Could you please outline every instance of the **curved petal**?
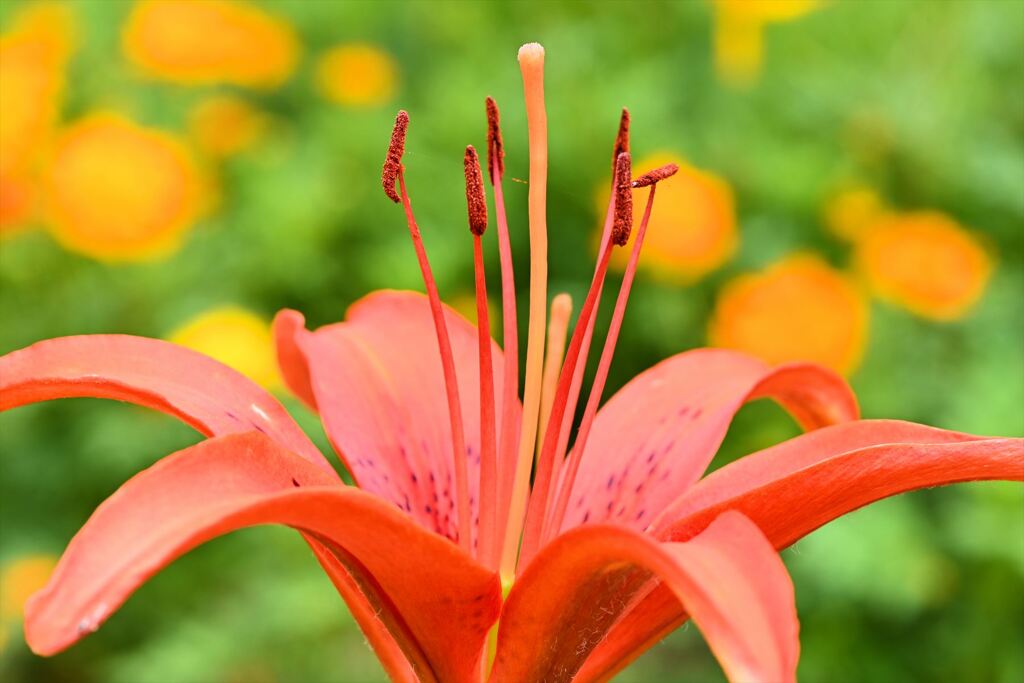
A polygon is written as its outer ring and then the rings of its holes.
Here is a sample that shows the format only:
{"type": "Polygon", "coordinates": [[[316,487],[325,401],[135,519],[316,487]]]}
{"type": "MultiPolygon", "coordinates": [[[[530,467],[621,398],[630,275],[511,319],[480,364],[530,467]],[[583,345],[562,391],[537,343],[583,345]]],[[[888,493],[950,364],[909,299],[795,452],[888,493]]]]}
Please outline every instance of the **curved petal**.
{"type": "Polygon", "coordinates": [[[269,523],[289,525],[317,538],[352,574],[402,648],[420,680],[470,681],[477,671],[485,637],[501,606],[498,576],[475,563],[451,543],[412,524],[404,514],[378,498],[353,488],[332,485],[320,471],[255,432],[211,439],[166,458],[132,479],[101,505],[69,545],[47,587],[31,599],[26,608],[26,636],[35,652],[50,654],[63,649],[87,633],[95,630],[140,584],[183,553],[208,540],[238,528],[269,523]]]}
{"type": "Polygon", "coordinates": [[[721,349],[700,349],[676,355],[640,374],[610,399],[597,416],[563,521],[562,530],[586,523],[612,522],[638,529],[646,528],[673,499],[699,479],[717,451],[737,410],[747,401],[765,397],[775,398],[807,430],[857,418],[857,402],[845,381],[829,369],[809,364],[790,364],[772,368],[750,356],[721,349]]]}
{"type": "Polygon", "coordinates": [[[166,341],[127,335],[84,335],[45,340],[0,357],[0,411],[31,403],[59,398],[91,397],[121,400],[158,410],[177,417],[207,436],[213,436],[257,430],[301,456],[333,473],[331,466],[276,399],[244,375],[202,354],[166,341]]]}
{"type": "MultiPolygon", "coordinates": [[[[341,483],[333,469],[274,398],[243,375],[201,354],[164,341],[120,335],[93,335],[47,340],[0,358],[0,411],[33,402],[65,397],[91,397],[124,400],[174,415],[208,436],[262,430],[269,436],[320,467],[316,468],[324,483],[341,483]]],[[[408,662],[354,578],[329,550],[309,536],[305,538],[336,588],[349,605],[350,610],[393,680],[408,680],[411,673],[408,662]]],[[[247,470],[234,476],[253,477],[253,471],[247,470]]]]}
{"type": "MultiPolygon", "coordinates": [[[[421,293],[384,291],[369,295],[350,307],[345,321],[310,332],[303,328],[299,314],[285,311],[275,322],[279,352],[288,386],[318,408],[329,439],[361,487],[396,503],[426,527],[453,538],[458,526],[454,499],[451,441],[441,365],[428,301],[421,293]]],[[[452,310],[446,307],[447,321],[456,365],[466,436],[470,493],[476,511],[480,449],[479,374],[476,328],[452,310]]],[[[496,414],[501,414],[503,354],[496,344],[491,348],[495,375],[496,414]]]]}
{"type": "Polygon", "coordinates": [[[739,513],[726,513],[714,521],[703,533],[685,543],[659,543],[644,535],[621,527],[594,525],[568,532],[541,551],[511,591],[501,617],[492,681],[569,681],[639,584],[653,575],[664,581],[687,607],[731,681],[778,683],[794,681],[799,649],[798,628],[792,585],[783,563],[758,529],[739,513]]]}
{"type": "MultiPolygon", "coordinates": [[[[1020,439],[989,439],[900,421],[868,420],[839,425],[809,433],[731,463],[708,476],[673,502],[652,531],[663,540],[681,541],[693,536],[724,510],[739,510],[758,525],[776,548],[782,549],[829,521],[879,499],[911,490],[971,480],[998,479],[1024,480],[1024,442],[1020,439]]],[[[665,586],[653,589],[609,634],[585,665],[583,681],[606,680],[686,618],[676,599],[665,586]]]]}

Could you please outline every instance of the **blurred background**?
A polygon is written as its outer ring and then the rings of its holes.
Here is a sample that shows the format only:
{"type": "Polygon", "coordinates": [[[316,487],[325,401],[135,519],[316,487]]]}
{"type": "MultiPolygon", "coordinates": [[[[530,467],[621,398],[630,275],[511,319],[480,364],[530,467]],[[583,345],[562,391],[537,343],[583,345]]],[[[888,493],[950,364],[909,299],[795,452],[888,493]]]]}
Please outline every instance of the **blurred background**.
{"type": "MultiPolygon", "coordinates": [[[[1018,0],[887,1],[741,0],[609,3],[553,2],[24,2],[5,0],[0,12],[0,353],[52,336],[113,331],[172,339],[220,357],[276,392],[323,448],[328,447],[316,419],[282,390],[273,361],[267,322],[282,306],[301,309],[312,326],[339,320],[350,303],[378,287],[421,287],[401,214],[380,192],[379,171],[396,109],[409,109],[408,180],[444,298],[467,310],[472,307],[472,254],[464,214],[462,149],[485,146],[484,96],[493,95],[502,107],[508,179],[527,177],[525,118],[515,54],[520,43],[537,40],[546,45],[550,156],[551,289],[581,298],[591,271],[620,106],[633,112],[633,159],[642,167],[677,160],[684,170],[662,189],[608,389],[677,351],[710,344],[743,349],[773,362],[810,358],[848,375],[868,417],[900,418],[981,434],[1024,436],[1024,4],[1018,0]]],[[[199,436],[159,414],[107,402],[76,399],[23,408],[0,417],[0,680],[63,683],[317,683],[382,681],[383,675],[351,619],[297,534],[285,529],[250,529],[199,548],[151,581],[95,635],[52,659],[35,658],[21,640],[21,605],[92,510],[132,474],[199,436]]],[[[823,528],[782,554],[794,577],[802,625],[802,681],[1024,681],[1024,489],[988,482],[922,492],[881,502],[823,528]]],[[[695,627],[680,629],[621,675],[621,681],[724,680],[695,627]]],[[[761,402],[742,410],[714,467],[797,432],[780,408],[761,402]]],[[[526,184],[505,181],[519,286],[527,284],[526,184]]]]}

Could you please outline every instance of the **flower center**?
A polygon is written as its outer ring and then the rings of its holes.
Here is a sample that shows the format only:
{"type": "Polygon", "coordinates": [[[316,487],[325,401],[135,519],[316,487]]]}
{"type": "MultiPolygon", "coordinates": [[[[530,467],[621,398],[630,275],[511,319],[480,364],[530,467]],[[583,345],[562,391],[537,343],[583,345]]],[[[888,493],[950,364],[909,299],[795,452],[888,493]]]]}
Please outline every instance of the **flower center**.
{"type": "Polygon", "coordinates": [[[510,242],[502,188],[504,156],[497,104],[489,97],[486,101],[488,125],[488,174],[494,190],[501,272],[504,355],[501,417],[497,416],[482,238],[489,223],[482,174],[476,149],[469,145],[464,160],[469,227],[473,237],[480,379],[480,429],[479,516],[473,541],[464,428],[453,354],[442,305],[405,184],[402,158],[409,119],[403,110],[398,115],[381,176],[385,192],[393,201],[402,203],[429,300],[441,358],[451,426],[458,518],[458,543],[487,566],[500,570],[503,582],[509,584],[547,539],[558,533],[605,386],[650,216],[657,183],[679,170],[671,164],[632,180],[629,147],[629,112],[623,108],[614,150],[612,190],[593,279],[563,357],[572,304],[567,294],[557,295],[552,303],[550,329],[546,331],[547,286],[546,178],[547,174],[547,126],[543,85],[544,49],[534,42],[521,47],[519,54],[528,119],[530,162],[529,174],[530,300],[521,423],[515,423],[518,388],[518,330],[510,242]],[[633,222],[632,190],[650,186],[647,204],[629,258],[572,453],[565,458],[607,271],[614,248],[628,244],[633,222]],[[533,487],[529,484],[535,448],[537,456],[533,487]]]}

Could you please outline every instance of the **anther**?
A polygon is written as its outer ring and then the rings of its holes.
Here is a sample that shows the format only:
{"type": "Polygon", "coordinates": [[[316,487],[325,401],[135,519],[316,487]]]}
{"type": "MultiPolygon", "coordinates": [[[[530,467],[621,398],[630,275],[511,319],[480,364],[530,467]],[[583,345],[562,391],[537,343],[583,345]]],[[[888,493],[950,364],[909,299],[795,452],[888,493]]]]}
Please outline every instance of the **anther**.
{"type": "Polygon", "coordinates": [[[470,230],[475,235],[481,235],[485,232],[488,220],[482,175],[477,152],[473,146],[469,145],[466,149],[464,160],[464,166],[466,185],[466,197],[470,230]]]}
{"type": "Polygon", "coordinates": [[[617,163],[620,154],[630,152],[629,141],[630,115],[627,108],[623,108],[621,113],[619,126],[614,148],[613,153],[613,171],[617,163]]]}
{"type": "Polygon", "coordinates": [[[488,170],[491,183],[495,183],[494,169],[497,168],[499,178],[504,174],[504,154],[503,143],[500,128],[500,118],[498,108],[494,99],[488,96],[486,100],[486,106],[488,126],[488,170]]]}
{"type": "Polygon", "coordinates": [[[614,189],[615,195],[615,206],[614,219],[612,227],[612,241],[619,246],[624,246],[628,242],[632,227],[633,216],[632,195],[631,160],[629,152],[623,152],[618,155],[616,160],[614,189]]]}
{"type": "Polygon", "coordinates": [[[400,197],[395,188],[396,183],[401,166],[401,159],[404,152],[404,147],[409,121],[408,113],[404,110],[400,110],[397,114],[382,173],[382,185],[387,196],[396,203],[400,202],[400,197]]]}
{"type": "Polygon", "coordinates": [[[632,180],[632,188],[641,188],[653,185],[674,175],[679,171],[679,166],[674,163],[670,163],[655,169],[632,180]]]}

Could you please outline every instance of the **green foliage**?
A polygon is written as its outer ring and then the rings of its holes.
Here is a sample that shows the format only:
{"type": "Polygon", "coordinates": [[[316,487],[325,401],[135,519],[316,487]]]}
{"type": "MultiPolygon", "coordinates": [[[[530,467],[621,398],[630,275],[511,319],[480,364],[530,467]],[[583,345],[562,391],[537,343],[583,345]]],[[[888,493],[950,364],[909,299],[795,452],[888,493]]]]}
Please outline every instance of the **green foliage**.
{"type": "MultiPolygon", "coordinates": [[[[265,2],[266,7],[294,24],[304,47],[299,70],[282,89],[266,92],[173,86],[144,78],[121,57],[118,30],[130,5],[100,0],[74,2],[82,36],[62,117],[67,120],[108,105],[148,124],[183,131],[188,108],[206,93],[234,92],[274,117],[269,139],[218,168],[220,203],[170,259],[152,264],[104,265],[64,251],[41,229],[0,242],[0,352],[59,335],[110,332],[163,336],[192,315],[218,304],[239,304],[269,317],[282,306],[303,310],[312,326],[338,320],[348,304],[375,288],[421,286],[401,217],[380,191],[378,175],[395,109],[412,113],[407,175],[443,295],[471,292],[472,257],[464,215],[461,149],[468,143],[484,147],[483,97],[492,94],[502,106],[509,177],[527,177],[524,113],[514,55],[520,43],[538,39],[549,54],[551,288],[580,296],[592,266],[595,190],[605,179],[619,106],[631,107],[636,153],[671,150],[727,179],[736,193],[742,244],[734,261],[692,288],[638,281],[607,393],[670,353],[702,344],[715,294],[728,276],[761,267],[795,250],[815,250],[843,268],[850,252],[821,226],[822,203],[842,182],[867,182],[897,208],[938,208],[984,236],[997,261],[995,278],[980,306],[962,321],[939,325],[875,302],[866,361],[852,378],[866,416],[908,419],[970,432],[1021,436],[1024,431],[1024,8],[1020,0],[836,2],[796,22],[769,26],[763,77],[748,90],[719,84],[711,63],[711,10],[704,3],[265,2]],[[397,97],[383,107],[343,108],[319,98],[311,82],[315,56],[339,41],[374,42],[393,55],[402,70],[397,97]]],[[[983,484],[920,493],[874,506],[828,526],[784,553],[796,585],[802,624],[801,680],[829,682],[929,680],[1014,681],[1024,680],[1024,494],[1019,486],[983,484]]],[[[0,657],[0,680],[66,683],[377,682],[383,677],[361,635],[299,537],[285,529],[242,532],[199,549],[155,578],[94,636],[50,660],[35,658],[12,631],[0,657]]],[[[97,504],[139,469],[199,438],[168,418],[119,405],[78,399],[24,408],[0,417],[0,564],[26,552],[58,553],[97,504]]],[[[679,630],[622,675],[621,681],[721,681],[721,673],[693,627],[679,630]]],[[[796,432],[780,409],[754,404],[741,413],[715,466],[796,432]]],[[[506,188],[520,287],[526,285],[526,185],[509,181],[506,188]]],[[[314,418],[295,402],[287,403],[321,446],[329,449],[314,418]]],[[[3,3],[0,18],[18,7],[3,3]]]]}

